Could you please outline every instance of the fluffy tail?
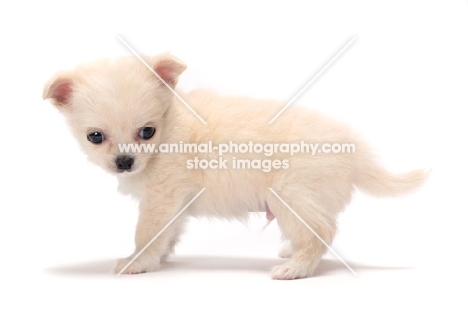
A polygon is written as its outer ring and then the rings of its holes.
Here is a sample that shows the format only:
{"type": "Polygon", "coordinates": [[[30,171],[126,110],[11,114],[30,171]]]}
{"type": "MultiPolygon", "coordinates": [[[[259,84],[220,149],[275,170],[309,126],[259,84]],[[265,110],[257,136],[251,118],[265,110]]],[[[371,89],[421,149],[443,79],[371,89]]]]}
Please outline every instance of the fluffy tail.
{"type": "Polygon", "coordinates": [[[359,172],[357,177],[356,184],[357,187],[367,193],[374,196],[387,197],[402,195],[413,191],[422,185],[428,178],[430,174],[430,170],[415,170],[401,174],[392,174],[384,169],[376,165],[372,166],[367,165],[364,169],[359,172]]]}

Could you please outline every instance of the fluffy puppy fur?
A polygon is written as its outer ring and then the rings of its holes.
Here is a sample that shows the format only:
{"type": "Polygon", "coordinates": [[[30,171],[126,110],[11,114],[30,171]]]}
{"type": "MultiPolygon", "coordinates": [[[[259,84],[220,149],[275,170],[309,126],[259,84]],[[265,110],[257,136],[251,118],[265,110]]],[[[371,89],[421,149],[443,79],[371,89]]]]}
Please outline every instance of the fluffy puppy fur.
{"type": "MultiPolygon", "coordinates": [[[[351,200],[353,191],[357,188],[375,196],[395,196],[413,191],[426,180],[429,172],[418,170],[396,175],[390,173],[380,166],[368,145],[349,127],[328,117],[300,106],[291,106],[270,125],[267,124],[285,104],[274,101],[222,95],[200,89],[181,96],[207,121],[206,126],[146,67],[135,57],[123,57],[113,60],[100,60],[81,65],[71,72],[59,72],[44,88],[43,99],[49,99],[65,116],[73,133],[90,160],[116,176],[119,181],[119,191],[137,198],[141,204],[135,239],[135,253],[117,264],[115,271],[119,272],[202,188],[207,188],[175,222],[170,225],[124,272],[130,274],[155,271],[173,250],[188,216],[210,216],[233,219],[246,219],[250,211],[271,212],[276,218],[286,240],[290,241],[291,249],[282,251],[282,256],[291,256],[290,260],[272,269],[271,276],[275,279],[293,279],[311,276],[327,248],[268,189],[273,189],[286,202],[330,245],[335,235],[337,216],[351,200]],[[218,159],[218,154],[191,153],[187,154],[146,153],[120,154],[118,143],[148,144],[175,143],[181,142],[202,144],[212,140],[214,145],[231,141],[238,143],[289,143],[303,141],[317,143],[355,143],[355,153],[339,154],[297,154],[293,156],[281,153],[268,157],[263,154],[226,154],[222,157],[232,162],[234,156],[245,159],[277,159],[289,161],[289,169],[273,169],[267,173],[260,169],[234,169],[228,164],[228,169],[187,169],[187,159],[218,159]],[[146,140],[140,136],[142,128],[156,128],[155,134],[146,140]],[[86,137],[93,132],[105,139],[100,143],[93,143],[86,137]],[[124,156],[131,157],[133,162],[123,169],[118,160],[124,156]]],[[[187,66],[169,54],[145,58],[147,62],[169,87],[174,88],[180,75],[187,66]]]]}

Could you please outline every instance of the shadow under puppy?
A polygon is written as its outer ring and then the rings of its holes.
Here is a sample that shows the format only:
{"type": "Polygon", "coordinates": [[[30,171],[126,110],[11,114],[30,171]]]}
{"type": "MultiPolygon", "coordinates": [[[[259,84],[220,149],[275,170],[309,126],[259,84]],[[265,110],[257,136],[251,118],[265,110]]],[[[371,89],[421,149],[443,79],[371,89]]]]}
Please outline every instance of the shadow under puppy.
{"type": "Polygon", "coordinates": [[[90,161],[118,177],[120,192],[134,196],[141,204],[135,239],[136,247],[133,255],[120,261],[114,271],[119,272],[147,245],[202,188],[207,189],[137,258],[122,272],[130,274],[155,271],[173,250],[188,216],[206,216],[245,220],[251,211],[266,212],[269,219],[276,218],[286,240],[290,241],[291,247],[281,252],[282,256],[291,257],[289,261],[273,268],[271,274],[274,279],[293,279],[311,276],[327,248],[268,188],[275,191],[326,243],[331,244],[336,232],[336,217],[350,201],[355,187],[375,196],[395,196],[407,193],[422,185],[428,175],[426,171],[418,170],[396,175],[390,173],[379,165],[369,146],[348,126],[321,114],[300,106],[290,107],[271,124],[267,124],[285,104],[276,101],[234,96],[226,96],[203,90],[197,90],[180,96],[208,123],[204,125],[168,87],[174,88],[180,75],[187,66],[171,55],[164,54],[144,59],[161,79],[135,57],[123,57],[112,60],[105,59],[83,64],[72,71],[58,73],[44,88],[43,99],[49,99],[63,113],[75,137],[90,161]],[[231,149],[220,156],[217,152],[207,153],[196,150],[178,153],[122,151],[118,144],[155,145],[174,143],[206,144],[210,140],[215,147],[219,144],[248,143],[275,145],[304,142],[322,144],[354,144],[354,153],[290,153],[277,150],[275,154],[248,152],[240,154],[231,149]],[[226,165],[205,169],[193,168],[195,158],[219,165],[223,160],[226,165]],[[240,157],[252,164],[251,169],[235,167],[240,157]],[[262,167],[254,167],[253,163],[261,163],[262,167]],[[277,160],[276,165],[264,166],[277,160]]]}

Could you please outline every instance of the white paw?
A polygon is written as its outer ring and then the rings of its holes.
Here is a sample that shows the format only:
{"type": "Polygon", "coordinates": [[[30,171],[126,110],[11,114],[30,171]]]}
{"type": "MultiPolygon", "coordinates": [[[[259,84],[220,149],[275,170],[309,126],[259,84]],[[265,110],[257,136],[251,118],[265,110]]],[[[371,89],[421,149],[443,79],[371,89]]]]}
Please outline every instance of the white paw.
{"type": "Polygon", "coordinates": [[[292,254],[293,256],[294,250],[292,246],[291,243],[284,243],[279,252],[278,255],[281,258],[291,258],[292,254]]]}
{"type": "Polygon", "coordinates": [[[285,264],[273,267],[271,271],[271,275],[272,279],[281,280],[291,280],[295,279],[304,278],[308,276],[308,269],[307,265],[302,265],[297,263],[289,262],[285,263],[285,264]]]}
{"type": "Polygon", "coordinates": [[[137,274],[154,271],[158,270],[160,265],[158,258],[149,258],[142,254],[142,255],[132,262],[131,262],[134,256],[133,255],[129,257],[125,258],[119,260],[113,271],[117,274],[121,273],[124,274],[137,274]]]}

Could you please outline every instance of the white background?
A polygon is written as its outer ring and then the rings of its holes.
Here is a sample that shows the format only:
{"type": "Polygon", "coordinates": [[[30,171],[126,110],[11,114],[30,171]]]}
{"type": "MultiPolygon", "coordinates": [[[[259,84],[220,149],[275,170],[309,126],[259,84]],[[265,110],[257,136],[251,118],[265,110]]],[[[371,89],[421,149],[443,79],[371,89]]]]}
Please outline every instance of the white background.
{"type": "Polygon", "coordinates": [[[63,2],[40,1],[0,5],[1,157],[0,239],[1,245],[0,309],[7,310],[44,307],[50,310],[168,310],[186,308],[225,309],[284,309],[296,307],[306,310],[347,309],[374,310],[414,310],[429,306],[447,310],[466,310],[467,244],[467,114],[464,109],[468,103],[468,2],[460,0],[328,1],[272,3],[225,3],[162,1],[95,4],[89,1],[63,2]],[[275,257],[281,240],[275,222],[261,234],[264,218],[254,218],[248,226],[211,220],[193,220],[172,262],[158,273],[118,277],[110,273],[115,259],[131,254],[137,213],[136,203],[116,193],[116,180],[88,162],[73,140],[61,116],[50,103],[41,101],[42,87],[54,72],[88,59],[130,54],[117,37],[122,36],[139,52],[149,54],[171,51],[189,65],[179,82],[182,90],[202,86],[230,93],[289,100],[354,36],[357,41],[296,101],[347,121],[366,134],[380,152],[384,164],[393,171],[433,167],[432,176],[426,186],[414,194],[399,199],[377,199],[358,194],[340,219],[340,232],[332,247],[358,272],[355,277],[331,255],[326,257],[313,278],[294,281],[271,281],[268,276],[269,268],[284,261],[275,257]]]}

